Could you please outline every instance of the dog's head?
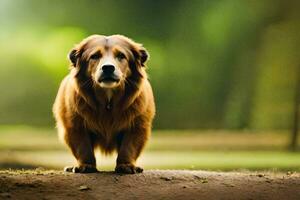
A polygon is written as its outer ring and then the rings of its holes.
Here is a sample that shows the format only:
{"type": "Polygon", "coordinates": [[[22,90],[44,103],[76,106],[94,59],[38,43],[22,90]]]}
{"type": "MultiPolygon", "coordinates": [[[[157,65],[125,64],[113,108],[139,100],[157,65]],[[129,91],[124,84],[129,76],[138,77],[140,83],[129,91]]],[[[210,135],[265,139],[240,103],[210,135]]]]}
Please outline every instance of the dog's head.
{"type": "Polygon", "coordinates": [[[149,56],[147,51],[141,44],[137,43],[126,37],[121,35],[104,36],[100,35],[93,35],[81,41],[69,54],[69,58],[76,72],[76,76],[84,80],[91,80],[96,85],[102,88],[115,88],[125,83],[130,77],[134,79],[143,78],[145,63],[147,61],[149,56]]]}

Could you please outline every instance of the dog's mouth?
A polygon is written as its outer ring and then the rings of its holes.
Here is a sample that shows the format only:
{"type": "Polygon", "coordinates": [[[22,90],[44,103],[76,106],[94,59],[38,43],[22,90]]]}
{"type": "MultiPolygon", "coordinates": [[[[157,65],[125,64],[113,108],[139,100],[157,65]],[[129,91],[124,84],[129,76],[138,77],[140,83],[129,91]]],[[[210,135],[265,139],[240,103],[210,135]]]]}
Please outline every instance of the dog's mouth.
{"type": "Polygon", "coordinates": [[[116,83],[120,81],[120,78],[119,78],[115,76],[102,76],[99,78],[99,81],[100,83],[105,82],[103,83],[115,82],[116,83]]]}

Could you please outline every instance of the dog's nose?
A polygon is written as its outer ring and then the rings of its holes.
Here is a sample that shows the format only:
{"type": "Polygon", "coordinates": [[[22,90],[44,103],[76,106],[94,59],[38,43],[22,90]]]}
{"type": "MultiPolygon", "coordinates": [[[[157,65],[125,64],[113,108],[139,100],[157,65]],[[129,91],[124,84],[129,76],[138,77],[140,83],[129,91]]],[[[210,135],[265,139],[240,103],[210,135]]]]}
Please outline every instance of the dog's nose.
{"type": "Polygon", "coordinates": [[[111,74],[112,73],[115,71],[115,67],[112,65],[103,65],[102,68],[103,73],[111,74]]]}

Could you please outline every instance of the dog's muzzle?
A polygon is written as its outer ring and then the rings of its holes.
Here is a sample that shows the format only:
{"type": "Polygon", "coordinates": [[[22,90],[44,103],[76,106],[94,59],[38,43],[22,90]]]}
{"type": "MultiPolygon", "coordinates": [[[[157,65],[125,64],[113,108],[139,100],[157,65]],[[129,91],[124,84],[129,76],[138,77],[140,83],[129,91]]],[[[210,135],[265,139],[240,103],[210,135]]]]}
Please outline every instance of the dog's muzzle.
{"type": "Polygon", "coordinates": [[[98,80],[99,83],[104,82],[119,82],[120,80],[120,78],[116,75],[115,70],[115,66],[113,65],[103,65],[101,68],[102,71],[98,80]]]}

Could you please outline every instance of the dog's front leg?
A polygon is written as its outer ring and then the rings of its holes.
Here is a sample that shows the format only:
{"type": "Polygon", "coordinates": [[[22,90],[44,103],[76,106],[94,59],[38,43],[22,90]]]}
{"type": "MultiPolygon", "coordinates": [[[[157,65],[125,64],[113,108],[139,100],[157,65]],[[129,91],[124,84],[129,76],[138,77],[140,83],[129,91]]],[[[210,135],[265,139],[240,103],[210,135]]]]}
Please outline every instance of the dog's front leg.
{"type": "Polygon", "coordinates": [[[78,166],[65,167],[65,171],[69,172],[80,173],[90,173],[97,172],[96,166],[96,162],[94,154],[94,150],[91,141],[91,139],[87,131],[83,128],[76,126],[78,127],[73,127],[68,129],[66,133],[64,138],[66,143],[70,148],[78,163],[78,166]]]}
{"type": "Polygon", "coordinates": [[[120,173],[130,174],[139,173],[143,172],[143,169],[139,167],[135,166],[136,159],[137,159],[143,149],[148,138],[150,134],[150,124],[146,127],[145,124],[139,124],[134,127],[122,133],[123,135],[120,145],[118,149],[118,154],[115,172],[120,173]]]}

